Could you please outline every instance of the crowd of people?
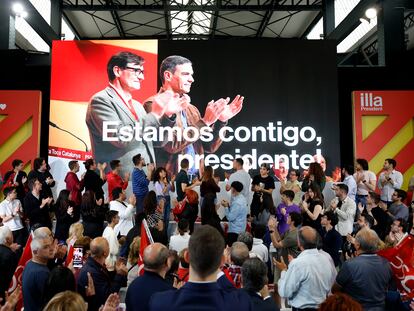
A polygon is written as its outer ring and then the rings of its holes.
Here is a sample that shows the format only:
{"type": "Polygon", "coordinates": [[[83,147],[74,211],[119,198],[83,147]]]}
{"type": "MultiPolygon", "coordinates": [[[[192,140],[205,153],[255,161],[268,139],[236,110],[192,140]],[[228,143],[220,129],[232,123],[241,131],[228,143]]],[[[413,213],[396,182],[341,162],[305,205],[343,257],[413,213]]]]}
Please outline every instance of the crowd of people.
{"type": "MultiPolygon", "coordinates": [[[[24,310],[132,310],[227,310],[232,307],[241,310],[278,310],[285,307],[294,310],[414,310],[414,306],[398,291],[389,262],[377,254],[378,250],[397,245],[413,228],[413,202],[402,188],[403,178],[394,159],[386,159],[378,179],[369,169],[366,159],[356,159],[356,166],[349,165],[342,168],[342,182],[328,183],[320,164],[312,162],[302,179],[299,170],[291,169],[284,178],[274,177],[268,164],[261,164],[258,175],[252,176],[244,170],[244,159],[236,158],[223,186],[211,166],[204,167],[200,177],[189,171],[189,160],[183,159],[180,164],[181,170],[171,177],[168,170],[145,163],[145,158],[138,154],[132,157],[133,172],[124,172],[120,160],[112,160],[109,165],[90,159],[84,162],[86,172],[79,176],[80,164],[70,160],[65,180],[66,186],[54,199],[52,189],[56,184],[45,158],[38,158],[33,161],[33,170],[26,174],[22,160],[13,160],[12,169],[4,175],[3,186],[4,199],[0,204],[0,296],[4,302],[0,310],[13,310],[22,291],[24,310]],[[7,293],[25,247],[30,247],[32,256],[22,269],[21,285],[13,293],[7,293]],[[322,192],[328,184],[336,197],[327,204],[322,192]],[[274,205],[275,182],[280,183],[280,204],[274,205]],[[142,243],[148,239],[152,241],[140,253],[142,243]],[[228,197],[219,201],[218,194],[224,191],[228,197]],[[126,189],[132,184],[132,194],[127,198],[126,189]],[[221,218],[218,212],[219,208],[224,210],[221,218]],[[108,193],[102,188],[106,182],[108,193]]],[[[410,182],[408,191],[414,191],[414,177],[410,182]]]]}

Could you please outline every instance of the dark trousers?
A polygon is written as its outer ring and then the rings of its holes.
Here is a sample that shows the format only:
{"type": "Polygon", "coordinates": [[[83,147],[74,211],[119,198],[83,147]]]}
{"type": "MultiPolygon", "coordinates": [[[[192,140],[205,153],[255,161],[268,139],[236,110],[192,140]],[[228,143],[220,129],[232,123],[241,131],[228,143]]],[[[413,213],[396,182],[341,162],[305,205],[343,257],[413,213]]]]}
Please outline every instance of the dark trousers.
{"type": "Polygon", "coordinates": [[[138,213],[143,212],[144,206],[143,208],[143,204],[145,196],[146,195],[142,196],[137,196],[136,194],[136,214],[140,214],[138,213]]]}

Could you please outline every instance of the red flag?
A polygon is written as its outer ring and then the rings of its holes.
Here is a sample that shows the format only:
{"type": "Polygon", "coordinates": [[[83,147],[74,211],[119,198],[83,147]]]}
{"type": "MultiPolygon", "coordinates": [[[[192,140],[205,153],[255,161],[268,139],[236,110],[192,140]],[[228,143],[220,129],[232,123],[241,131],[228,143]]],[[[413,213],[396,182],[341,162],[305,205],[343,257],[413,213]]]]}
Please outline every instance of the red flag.
{"type": "Polygon", "coordinates": [[[396,279],[398,288],[403,295],[407,295],[408,298],[414,298],[414,236],[408,235],[404,238],[394,247],[379,251],[378,255],[383,257],[387,259],[390,263],[393,273],[395,279],[396,279]]]}
{"type": "MultiPolygon", "coordinates": [[[[31,246],[30,246],[32,239],[32,234],[30,234],[23,252],[13,276],[11,283],[9,287],[8,292],[10,293],[14,291],[18,285],[22,286],[22,277],[23,271],[28,261],[31,260],[32,256],[31,246]]],[[[22,295],[21,295],[18,302],[17,301],[16,310],[21,310],[23,306],[23,299],[22,295]]]]}
{"type": "Polygon", "coordinates": [[[65,262],[65,266],[68,267],[70,263],[71,263],[73,259],[74,249],[73,244],[71,244],[70,243],[69,248],[65,262]]]}
{"type": "Polygon", "coordinates": [[[143,259],[143,253],[145,249],[148,245],[153,244],[154,242],[147,223],[145,219],[142,221],[141,228],[141,236],[140,247],[138,263],[139,268],[138,269],[138,275],[143,275],[144,271],[143,266],[144,266],[143,259]]]}

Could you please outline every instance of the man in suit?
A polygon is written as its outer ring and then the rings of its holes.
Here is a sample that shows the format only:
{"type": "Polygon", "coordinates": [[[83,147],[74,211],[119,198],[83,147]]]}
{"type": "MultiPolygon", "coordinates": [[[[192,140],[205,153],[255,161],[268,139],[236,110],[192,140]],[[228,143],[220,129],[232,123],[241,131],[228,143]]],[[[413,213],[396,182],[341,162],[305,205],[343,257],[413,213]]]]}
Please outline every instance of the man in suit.
{"type": "Polygon", "coordinates": [[[247,292],[250,297],[253,306],[253,310],[268,311],[279,311],[279,309],[270,295],[268,289],[267,285],[268,281],[267,274],[267,267],[265,263],[258,258],[251,258],[246,260],[243,264],[242,269],[242,285],[243,289],[247,292]]]}
{"type": "Polygon", "coordinates": [[[160,310],[195,310],[199,309],[208,310],[252,310],[250,300],[247,294],[241,290],[236,289],[231,291],[221,288],[217,283],[217,275],[219,267],[224,263],[224,240],[219,232],[214,228],[208,225],[204,225],[194,231],[190,238],[188,251],[184,253],[185,260],[190,262],[190,268],[189,281],[177,291],[166,291],[161,293],[157,293],[152,296],[149,305],[149,310],[159,311],[160,310]]]}
{"type": "Polygon", "coordinates": [[[157,106],[178,107],[183,108],[170,118],[171,122],[171,126],[177,127],[183,131],[186,127],[192,127],[198,130],[205,127],[211,127],[213,137],[212,141],[204,142],[200,139],[192,140],[179,139],[177,132],[164,146],[156,146],[156,154],[158,165],[166,168],[167,171],[175,174],[178,170],[179,159],[178,154],[189,155],[192,161],[189,170],[189,175],[197,175],[198,167],[204,165],[202,160],[200,164],[195,162],[195,155],[204,155],[204,152],[213,153],[218,149],[222,142],[218,135],[221,128],[225,126],[229,120],[241,111],[244,97],[237,95],[229,105],[230,98],[225,99],[221,98],[216,101],[212,101],[208,103],[203,118],[196,106],[190,104],[191,99],[187,94],[190,92],[191,86],[194,81],[192,64],[190,60],[182,56],[172,55],[163,60],[160,66],[160,76],[162,87],[158,94],[151,97],[144,102],[144,106],[147,112],[152,112],[157,106]]]}
{"type": "MultiPolygon", "coordinates": [[[[155,163],[153,142],[141,140],[143,128],[163,126],[168,119],[167,115],[172,115],[175,111],[173,106],[165,107],[154,105],[152,112],[147,114],[141,104],[132,98],[132,92],[140,89],[144,76],[143,57],[129,52],[121,52],[112,56],[108,62],[107,69],[109,84],[105,89],[93,95],[87,109],[86,119],[92,147],[93,158],[99,163],[109,162],[115,159],[120,160],[126,172],[131,172],[133,168],[132,157],[139,152],[145,159],[147,163],[155,163]]],[[[154,142],[154,144],[162,144],[165,142],[154,142]]]]}
{"type": "Polygon", "coordinates": [[[168,270],[170,269],[168,261],[169,251],[162,243],[154,243],[146,247],[143,254],[144,268],[145,271],[143,275],[135,279],[128,288],[125,301],[127,309],[129,311],[137,310],[142,311],[147,311],[149,302],[152,295],[157,292],[167,291],[174,288],[169,283],[165,281],[165,276],[168,270]]]}

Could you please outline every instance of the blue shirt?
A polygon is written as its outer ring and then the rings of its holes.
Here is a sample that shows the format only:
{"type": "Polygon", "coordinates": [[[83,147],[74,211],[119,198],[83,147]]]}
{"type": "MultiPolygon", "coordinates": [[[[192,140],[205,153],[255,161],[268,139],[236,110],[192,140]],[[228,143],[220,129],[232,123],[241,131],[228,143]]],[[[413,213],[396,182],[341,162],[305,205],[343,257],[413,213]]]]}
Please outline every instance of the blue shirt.
{"type": "Polygon", "coordinates": [[[148,180],[146,175],[144,171],[142,169],[134,168],[132,175],[132,181],[133,193],[138,197],[144,197],[148,192],[148,186],[150,181],[148,180]]]}
{"type": "Polygon", "coordinates": [[[278,284],[279,295],[288,299],[289,304],[293,307],[298,308],[312,308],[316,309],[327,297],[335,280],[336,274],[336,270],[328,254],[319,252],[316,248],[302,251],[299,256],[290,262],[289,267],[287,271],[282,271],[278,284]]]}
{"type": "Polygon", "coordinates": [[[23,294],[24,310],[35,311],[42,310],[43,304],[43,292],[45,288],[50,272],[47,266],[36,263],[30,260],[25,267],[23,271],[22,280],[22,288],[23,294]]]}
{"type": "Polygon", "coordinates": [[[232,233],[236,233],[238,234],[245,231],[247,223],[247,218],[246,220],[247,212],[246,208],[247,204],[246,198],[241,194],[239,194],[231,197],[230,206],[225,208],[224,211],[229,223],[229,227],[228,232],[232,233]]]}

